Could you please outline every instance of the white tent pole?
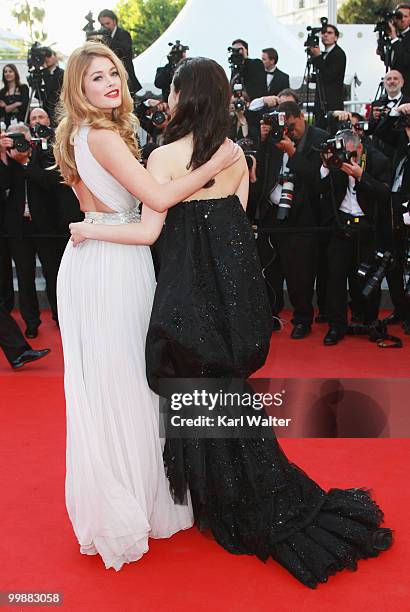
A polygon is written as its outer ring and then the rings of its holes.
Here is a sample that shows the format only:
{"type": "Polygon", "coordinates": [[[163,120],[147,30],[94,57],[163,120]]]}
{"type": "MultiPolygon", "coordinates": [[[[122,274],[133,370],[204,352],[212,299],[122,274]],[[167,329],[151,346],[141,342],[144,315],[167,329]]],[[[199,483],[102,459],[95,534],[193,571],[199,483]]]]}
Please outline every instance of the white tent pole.
{"type": "Polygon", "coordinates": [[[336,25],[337,25],[337,0],[328,0],[328,17],[329,23],[336,25]]]}

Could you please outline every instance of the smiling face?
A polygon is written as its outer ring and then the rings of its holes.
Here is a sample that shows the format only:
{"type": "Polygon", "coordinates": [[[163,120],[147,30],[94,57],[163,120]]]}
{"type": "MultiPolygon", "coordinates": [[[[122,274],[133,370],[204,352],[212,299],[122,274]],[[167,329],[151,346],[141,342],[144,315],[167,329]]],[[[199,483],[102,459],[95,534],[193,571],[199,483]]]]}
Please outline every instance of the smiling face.
{"type": "Polygon", "coordinates": [[[107,57],[94,57],[91,62],[84,76],[83,83],[84,93],[89,103],[105,112],[119,107],[122,103],[121,84],[121,80],[115,65],[107,57]]]}
{"type": "Polygon", "coordinates": [[[5,66],[3,72],[3,79],[8,83],[15,81],[16,77],[14,70],[9,66],[5,66]]]}

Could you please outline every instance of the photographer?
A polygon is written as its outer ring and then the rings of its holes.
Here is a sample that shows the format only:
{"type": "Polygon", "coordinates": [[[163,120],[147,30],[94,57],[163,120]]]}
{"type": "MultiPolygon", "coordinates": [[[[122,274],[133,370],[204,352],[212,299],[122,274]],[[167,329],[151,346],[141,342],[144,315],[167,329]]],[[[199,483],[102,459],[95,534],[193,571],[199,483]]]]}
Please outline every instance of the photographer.
{"type": "MultiPolygon", "coordinates": [[[[323,224],[332,227],[327,252],[328,267],[326,312],[329,324],[329,330],[324,339],[325,346],[335,345],[343,339],[348,329],[346,288],[349,275],[351,279],[357,279],[354,275],[360,262],[373,263],[375,247],[383,248],[387,245],[381,241],[381,234],[389,216],[389,164],[387,158],[374,148],[365,148],[361,142],[359,136],[350,130],[344,130],[338,134],[335,140],[330,140],[324,147],[322,155],[322,166],[320,171],[322,180],[322,216],[323,224]]],[[[363,316],[363,323],[370,326],[377,321],[380,296],[380,291],[375,291],[366,300],[357,289],[351,288],[357,302],[357,296],[361,296],[362,303],[359,309],[363,316]]]]}
{"type": "Polygon", "coordinates": [[[256,146],[259,140],[259,125],[254,116],[254,114],[248,111],[249,103],[249,97],[241,90],[239,96],[236,91],[232,96],[229,110],[231,119],[231,128],[229,136],[232,140],[237,141],[244,138],[249,138],[253,140],[256,146]]]}
{"type": "Polygon", "coordinates": [[[167,57],[169,62],[166,66],[157,68],[154,84],[156,87],[162,91],[162,98],[164,102],[167,102],[169,97],[171,84],[175,70],[179,62],[187,57],[187,53],[188,47],[181,45],[180,41],[176,41],[167,57]]]}
{"type": "Polygon", "coordinates": [[[58,170],[47,170],[50,159],[48,151],[42,151],[41,147],[31,147],[31,137],[29,128],[23,124],[19,124],[0,136],[0,150],[2,154],[0,165],[0,179],[4,187],[9,190],[4,213],[4,230],[9,237],[10,250],[15,263],[18,281],[20,310],[27,327],[25,336],[32,338],[37,336],[40,323],[40,314],[35,284],[36,266],[36,253],[39,257],[44,274],[48,299],[54,320],[57,321],[56,282],[58,269],[62,253],[60,244],[55,236],[57,223],[57,210],[55,204],[54,191],[60,180],[58,170]]]}
{"type": "Polygon", "coordinates": [[[321,34],[321,39],[325,49],[322,53],[319,47],[308,47],[308,53],[311,57],[311,61],[317,72],[317,78],[315,98],[315,106],[314,113],[316,126],[326,128],[325,116],[328,111],[335,110],[344,110],[344,81],[346,65],[346,56],[344,52],[338,45],[339,31],[335,25],[327,24],[325,29],[321,34]]]}
{"type": "Polygon", "coordinates": [[[312,300],[316,268],[317,240],[309,228],[319,225],[320,154],[315,150],[316,146],[328,138],[328,133],[307,124],[303,113],[295,102],[284,102],[278,107],[279,114],[274,115],[272,119],[265,115],[261,128],[261,144],[258,163],[259,169],[258,182],[262,183],[262,192],[256,216],[259,229],[277,228],[282,229],[289,228],[289,231],[272,233],[259,232],[257,243],[272,308],[273,316],[278,317],[283,307],[283,281],[285,277],[290,300],[294,308],[292,338],[301,339],[310,334],[313,320],[313,311],[312,300]],[[279,125],[284,117],[284,126],[279,125]]]}
{"type": "Polygon", "coordinates": [[[105,9],[100,12],[98,16],[98,20],[102,27],[107,30],[107,37],[106,42],[120,59],[121,59],[128,74],[128,84],[130,92],[132,95],[141,90],[142,86],[136,77],[132,60],[133,56],[131,34],[118,26],[118,19],[115,13],[111,10],[105,9]]]}
{"type": "Polygon", "coordinates": [[[409,162],[410,144],[410,104],[408,103],[395,108],[380,122],[374,134],[384,142],[391,146],[394,151],[391,190],[392,220],[393,232],[391,249],[393,254],[394,262],[393,268],[388,271],[386,275],[394,311],[384,321],[389,324],[402,323],[405,334],[410,334],[410,301],[405,297],[404,280],[406,253],[408,248],[409,229],[406,224],[404,215],[408,212],[408,203],[410,199],[410,167],[409,162]]]}
{"type": "Polygon", "coordinates": [[[282,89],[277,95],[265,96],[252,100],[249,106],[249,110],[253,112],[266,110],[266,113],[270,109],[274,108],[278,106],[283,102],[292,101],[299,105],[300,102],[298,94],[290,88],[282,89]]]}
{"type": "Polygon", "coordinates": [[[152,98],[148,98],[141,101],[135,108],[135,113],[139,120],[140,126],[146,133],[149,136],[147,142],[153,142],[159,145],[159,146],[163,144],[165,130],[170,120],[170,116],[168,104],[157,99],[152,98]]]}
{"type": "MultiPolygon", "coordinates": [[[[393,110],[402,104],[410,101],[410,97],[403,94],[404,79],[400,72],[396,70],[389,70],[386,74],[383,81],[386,94],[376,100],[372,104],[372,109],[369,124],[369,130],[370,134],[374,134],[379,122],[393,110]]],[[[373,141],[374,145],[388,157],[393,160],[395,152],[394,148],[374,135],[373,141]]]]}
{"type": "MultiPolygon", "coordinates": [[[[395,10],[393,19],[388,22],[388,34],[390,42],[385,52],[387,52],[387,64],[390,69],[398,70],[402,75],[404,79],[404,83],[403,92],[406,96],[410,96],[410,4],[404,3],[398,5],[395,10]]],[[[386,62],[386,57],[382,52],[381,59],[386,62]]]]}
{"type": "Polygon", "coordinates": [[[241,39],[236,39],[232,44],[233,56],[235,56],[235,51],[236,49],[236,54],[239,58],[232,69],[231,82],[235,77],[235,71],[239,69],[240,80],[246,92],[251,100],[258,97],[262,97],[266,91],[266,78],[264,65],[260,59],[250,59],[248,56],[249,50],[248,43],[241,39]]]}
{"type": "Polygon", "coordinates": [[[289,88],[289,75],[278,69],[277,65],[278,61],[278,52],[273,48],[267,48],[262,50],[262,56],[261,58],[264,65],[266,78],[266,86],[265,95],[269,96],[272,95],[277,95],[281,90],[289,88]]]}
{"type": "Polygon", "coordinates": [[[43,76],[45,95],[44,107],[53,125],[55,125],[56,118],[55,116],[57,103],[59,99],[60,93],[62,87],[64,75],[64,70],[58,66],[58,58],[55,52],[51,49],[47,47],[44,63],[45,69],[43,72],[43,76]]]}

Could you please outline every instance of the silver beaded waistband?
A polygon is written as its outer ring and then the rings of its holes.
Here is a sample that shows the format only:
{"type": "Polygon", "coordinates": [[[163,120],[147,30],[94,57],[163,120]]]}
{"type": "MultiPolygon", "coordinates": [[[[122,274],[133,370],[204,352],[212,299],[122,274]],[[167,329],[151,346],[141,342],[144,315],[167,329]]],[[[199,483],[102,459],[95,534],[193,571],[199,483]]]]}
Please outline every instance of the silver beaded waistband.
{"type": "Polygon", "coordinates": [[[139,211],[137,207],[125,211],[112,213],[94,212],[85,212],[85,219],[90,219],[93,223],[102,224],[108,224],[112,225],[132,223],[136,223],[140,221],[140,215],[139,211]]]}

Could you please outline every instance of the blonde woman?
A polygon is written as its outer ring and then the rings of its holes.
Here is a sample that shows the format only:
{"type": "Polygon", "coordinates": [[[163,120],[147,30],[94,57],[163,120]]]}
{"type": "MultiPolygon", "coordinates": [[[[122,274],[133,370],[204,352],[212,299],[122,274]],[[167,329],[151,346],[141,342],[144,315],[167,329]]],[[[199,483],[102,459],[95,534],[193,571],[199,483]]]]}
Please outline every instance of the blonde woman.
{"type": "MultiPolygon", "coordinates": [[[[106,567],[120,569],[124,563],[138,560],[148,549],[148,537],[167,538],[179,530],[189,528],[193,523],[191,506],[174,506],[164,471],[158,427],[158,399],[148,388],[145,373],[144,348],[155,287],[154,274],[149,247],[122,245],[99,241],[88,241],[75,248],[72,242],[67,245],[58,276],[58,304],[65,363],[65,387],[67,410],[67,457],[66,500],[68,512],[83,554],[100,554],[106,567]]],[[[61,121],[56,133],[55,156],[65,182],[75,190],[88,223],[125,225],[159,234],[165,215],[145,207],[140,221],[137,205],[139,200],[161,211],[192,194],[224,168],[235,162],[240,155],[232,142],[226,140],[208,163],[186,177],[160,186],[139,163],[132,106],[125,70],[112,51],[102,44],[90,42],[73,52],[68,62],[61,98],[61,121]]]]}

